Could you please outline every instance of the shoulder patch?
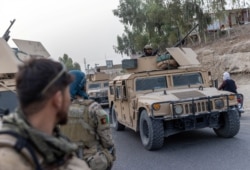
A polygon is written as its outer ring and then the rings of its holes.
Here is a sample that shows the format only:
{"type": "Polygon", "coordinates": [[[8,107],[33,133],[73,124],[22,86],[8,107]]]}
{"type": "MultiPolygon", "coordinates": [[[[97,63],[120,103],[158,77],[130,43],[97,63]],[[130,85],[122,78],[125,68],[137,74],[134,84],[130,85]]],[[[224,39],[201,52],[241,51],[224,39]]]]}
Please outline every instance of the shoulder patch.
{"type": "Polygon", "coordinates": [[[106,114],[105,116],[101,117],[100,120],[101,124],[104,125],[108,123],[108,118],[106,114]]]}
{"type": "Polygon", "coordinates": [[[107,113],[102,109],[100,109],[96,111],[96,114],[99,124],[104,125],[109,124],[109,121],[107,113]]]}

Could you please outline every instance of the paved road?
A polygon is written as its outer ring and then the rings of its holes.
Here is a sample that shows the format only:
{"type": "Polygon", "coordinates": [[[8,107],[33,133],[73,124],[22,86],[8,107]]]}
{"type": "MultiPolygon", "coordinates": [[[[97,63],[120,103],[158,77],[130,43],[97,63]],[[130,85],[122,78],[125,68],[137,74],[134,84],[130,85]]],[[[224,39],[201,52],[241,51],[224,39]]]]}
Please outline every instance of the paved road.
{"type": "Polygon", "coordinates": [[[229,139],[219,138],[216,136],[212,129],[207,128],[205,129],[192,131],[174,135],[165,139],[165,145],[161,150],[155,151],[148,151],[144,149],[141,143],[139,134],[127,129],[125,131],[121,132],[112,131],[117,150],[117,159],[112,170],[250,170],[250,149],[249,145],[250,141],[250,112],[244,114],[241,118],[241,129],[237,136],[229,139]]]}

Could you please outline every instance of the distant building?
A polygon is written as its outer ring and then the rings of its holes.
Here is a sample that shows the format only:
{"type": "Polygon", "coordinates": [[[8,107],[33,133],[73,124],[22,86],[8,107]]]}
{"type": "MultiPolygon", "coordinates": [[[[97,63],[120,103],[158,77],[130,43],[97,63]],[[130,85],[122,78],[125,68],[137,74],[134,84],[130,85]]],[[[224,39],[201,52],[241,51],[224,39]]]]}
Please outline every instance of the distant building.
{"type": "Polygon", "coordinates": [[[214,13],[210,13],[211,19],[212,17],[212,22],[207,28],[208,31],[214,31],[222,29],[232,28],[233,26],[238,25],[246,24],[250,23],[250,8],[244,8],[240,9],[231,9],[225,10],[224,18],[223,15],[220,19],[216,18],[214,13]]]}
{"type": "Polygon", "coordinates": [[[228,10],[229,14],[228,15],[228,23],[230,27],[234,26],[235,25],[240,25],[245,24],[250,22],[250,8],[245,8],[243,9],[238,9],[228,10]]]}
{"type": "MultiPolygon", "coordinates": [[[[105,72],[105,73],[110,75],[110,77],[114,77],[118,75],[122,74],[122,65],[120,64],[113,64],[111,68],[106,66],[98,66],[99,71],[101,72],[105,72]]],[[[86,70],[87,75],[88,74],[95,74],[93,73],[97,72],[97,69],[96,68],[92,68],[88,70],[86,70]]]]}

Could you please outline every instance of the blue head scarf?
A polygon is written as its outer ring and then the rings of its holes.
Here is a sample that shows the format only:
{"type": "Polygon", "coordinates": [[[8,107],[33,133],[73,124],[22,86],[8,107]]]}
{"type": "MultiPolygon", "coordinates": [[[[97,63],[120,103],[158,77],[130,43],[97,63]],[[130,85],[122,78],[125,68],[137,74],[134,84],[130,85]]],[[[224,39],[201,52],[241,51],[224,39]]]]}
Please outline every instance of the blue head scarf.
{"type": "Polygon", "coordinates": [[[74,80],[70,85],[70,90],[71,98],[74,99],[75,99],[77,95],[83,97],[84,99],[88,99],[88,95],[85,90],[84,92],[84,87],[86,84],[86,80],[85,75],[82,71],[78,70],[73,70],[69,71],[70,74],[74,76],[74,80]]]}

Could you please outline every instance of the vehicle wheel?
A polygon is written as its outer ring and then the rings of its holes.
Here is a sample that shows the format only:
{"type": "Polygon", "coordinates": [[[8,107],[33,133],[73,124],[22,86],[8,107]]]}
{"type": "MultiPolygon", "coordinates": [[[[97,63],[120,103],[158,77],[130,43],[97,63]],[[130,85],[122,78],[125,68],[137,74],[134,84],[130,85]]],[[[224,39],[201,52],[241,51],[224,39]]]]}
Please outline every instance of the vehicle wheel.
{"type": "Polygon", "coordinates": [[[221,114],[219,122],[220,122],[221,127],[213,129],[217,136],[226,138],[230,138],[235,136],[239,131],[240,127],[240,123],[239,114],[237,110],[230,110],[227,112],[225,112],[221,114]]]}
{"type": "Polygon", "coordinates": [[[143,111],[142,112],[140,118],[140,126],[139,124],[140,130],[140,135],[143,146],[148,150],[154,150],[162,148],[164,143],[164,133],[163,122],[160,120],[155,120],[149,117],[148,116],[147,112],[145,110],[143,111]]]}
{"type": "Polygon", "coordinates": [[[120,123],[119,122],[117,119],[117,113],[116,113],[113,105],[111,112],[112,123],[112,127],[117,131],[123,131],[125,128],[125,126],[120,123]]]}

